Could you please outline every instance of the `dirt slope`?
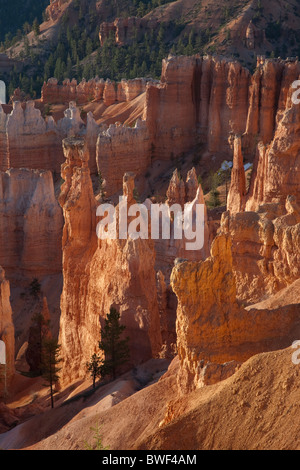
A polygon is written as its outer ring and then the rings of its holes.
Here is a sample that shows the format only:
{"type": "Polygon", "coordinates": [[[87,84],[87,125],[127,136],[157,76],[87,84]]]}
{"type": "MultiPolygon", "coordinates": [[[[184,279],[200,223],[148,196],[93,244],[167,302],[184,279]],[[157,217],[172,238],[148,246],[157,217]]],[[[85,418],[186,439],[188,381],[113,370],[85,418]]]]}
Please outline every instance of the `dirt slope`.
{"type": "Polygon", "coordinates": [[[245,363],[234,376],[216,385],[207,387],[176,400],[176,361],[172,365],[171,371],[158,382],[125,398],[131,391],[132,382],[123,380],[113,384],[85,401],[77,401],[44,413],[26,422],[7,433],[0,436],[0,446],[5,449],[64,450],[84,449],[84,443],[94,444],[94,432],[91,428],[99,425],[104,444],[111,450],[119,449],[123,450],[138,449],[166,450],[237,449],[245,450],[260,449],[283,449],[300,450],[300,365],[294,365],[291,358],[296,349],[289,348],[285,350],[255,356],[245,363]],[[174,419],[164,427],[158,427],[168,412],[174,419]]]}
{"type": "Polygon", "coordinates": [[[255,356],[245,363],[237,373],[225,382],[196,392],[188,397],[183,397],[174,408],[178,414],[184,413],[167,426],[159,430],[137,446],[141,449],[172,449],[191,450],[200,449],[213,450],[300,450],[300,365],[294,365],[292,361],[292,354],[296,351],[290,348],[286,350],[255,356]]]}

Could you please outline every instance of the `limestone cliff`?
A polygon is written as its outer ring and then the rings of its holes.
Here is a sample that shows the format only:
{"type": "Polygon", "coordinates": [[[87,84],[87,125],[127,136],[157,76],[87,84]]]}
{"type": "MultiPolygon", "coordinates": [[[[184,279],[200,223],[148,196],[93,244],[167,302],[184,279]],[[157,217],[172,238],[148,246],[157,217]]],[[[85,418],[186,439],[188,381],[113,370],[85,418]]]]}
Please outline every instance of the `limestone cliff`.
{"type": "Polygon", "coordinates": [[[291,98],[292,92],[291,86],[283,92],[286,97],[286,105],[278,112],[276,131],[272,140],[268,145],[264,145],[262,141],[258,147],[254,167],[253,176],[249,193],[247,197],[246,210],[257,210],[260,204],[271,203],[278,203],[283,207],[287,196],[294,196],[299,200],[300,192],[299,158],[300,144],[299,135],[300,129],[299,106],[293,103],[291,98]]]}
{"type": "MultiPolygon", "coordinates": [[[[272,168],[274,183],[263,189],[265,202],[269,201],[282,183],[281,166],[286,165],[284,155],[295,149],[297,130],[297,116],[291,102],[291,84],[300,76],[299,62],[258,58],[256,71],[253,75],[237,61],[220,57],[205,56],[179,57],[170,56],[162,62],[162,74],[159,82],[147,79],[123,80],[118,84],[108,80],[96,79],[80,82],[65,80],[61,86],[56,79],[50,79],[42,88],[42,103],[61,104],[75,101],[79,104],[89,104],[89,110],[118,105],[135,100],[139,96],[146,95],[142,122],[134,132],[121,128],[114,133],[112,145],[104,134],[106,130],[100,129],[94,121],[92,137],[76,111],[74,102],[66,112],[62,124],[54,122],[52,118],[43,119],[30,102],[23,106],[15,102],[13,112],[7,116],[1,113],[0,124],[0,167],[5,170],[11,166],[49,169],[58,171],[63,160],[60,141],[69,135],[81,135],[87,138],[90,154],[90,168],[93,174],[97,172],[96,153],[98,168],[102,170],[98,160],[103,160],[103,178],[113,186],[107,188],[109,196],[121,189],[124,171],[133,171],[139,176],[156,160],[171,161],[194,149],[200,144],[207,159],[214,158],[231,160],[234,147],[234,136],[241,136],[240,150],[246,161],[253,161],[259,141],[261,156],[255,157],[258,163],[264,154],[269,163],[275,161],[275,155],[281,152],[281,165],[275,164],[272,168]],[[289,136],[288,145],[281,141],[287,131],[289,136]],[[23,153],[19,143],[23,141],[23,153]],[[289,128],[294,119],[294,124],[289,128]]],[[[255,186],[251,186],[249,204],[256,203],[257,191],[261,191],[264,167],[257,163],[254,170],[257,175],[255,186]]],[[[295,172],[294,185],[298,176],[295,172]]]]}

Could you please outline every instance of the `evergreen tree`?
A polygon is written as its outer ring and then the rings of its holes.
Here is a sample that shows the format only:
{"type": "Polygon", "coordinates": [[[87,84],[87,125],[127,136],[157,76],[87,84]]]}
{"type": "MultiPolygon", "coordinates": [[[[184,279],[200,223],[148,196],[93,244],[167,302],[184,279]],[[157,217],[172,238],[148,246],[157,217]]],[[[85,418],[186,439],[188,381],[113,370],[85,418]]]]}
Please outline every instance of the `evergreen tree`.
{"type": "Polygon", "coordinates": [[[217,189],[221,181],[220,176],[221,175],[217,172],[218,173],[211,173],[210,175],[209,182],[211,189],[209,195],[209,199],[207,203],[207,205],[211,208],[215,208],[221,206],[221,202],[219,198],[220,194],[220,193],[217,189]]]}
{"type": "Polygon", "coordinates": [[[31,325],[29,331],[28,346],[26,352],[26,361],[30,367],[30,371],[38,374],[42,374],[42,365],[43,345],[43,341],[49,336],[50,328],[50,321],[45,319],[42,313],[37,313],[33,315],[31,321],[31,325]]]}
{"type": "Polygon", "coordinates": [[[126,327],[120,324],[120,313],[115,308],[111,307],[110,312],[105,320],[105,325],[101,332],[101,340],[99,343],[100,350],[104,352],[105,357],[101,369],[101,376],[111,375],[114,381],[119,367],[127,363],[129,359],[129,345],[128,347],[129,338],[121,339],[121,337],[126,327]]]}
{"type": "Polygon", "coordinates": [[[87,369],[91,376],[93,380],[93,389],[95,389],[96,384],[96,380],[101,374],[101,359],[98,354],[93,354],[89,363],[88,361],[86,364],[87,369]]]}
{"type": "Polygon", "coordinates": [[[38,280],[37,278],[34,278],[32,282],[30,284],[30,293],[33,297],[38,298],[40,296],[41,292],[41,285],[38,280]]]}
{"type": "Polygon", "coordinates": [[[58,366],[62,359],[59,358],[61,346],[58,343],[56,339],[48,338],[43,341],[42,356],[42,365],[43,377],[48,383],[50,388],[51,408],[54,408],[54,389],[59,380],[59,375],[60,369],[58,366]]]}
{"type": "Polygon", "coordinates": [[[40,26],[37,18],[35,18],[33,23],[32,30],[33,30],[36,37],[40,34],[40,26]]]}

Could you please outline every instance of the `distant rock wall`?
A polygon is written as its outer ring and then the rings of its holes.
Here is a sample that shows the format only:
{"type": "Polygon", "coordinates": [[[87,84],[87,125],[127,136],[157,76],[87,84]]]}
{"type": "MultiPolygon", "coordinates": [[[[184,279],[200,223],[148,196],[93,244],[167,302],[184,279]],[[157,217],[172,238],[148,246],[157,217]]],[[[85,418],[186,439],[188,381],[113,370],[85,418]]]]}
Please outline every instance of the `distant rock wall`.
{"type": "Polygon", "coordinates": [[[63,222],[62,213],[55,196],[52,174],[48,171],[21,169],[16,168],[0,173],[0,263],[4,267],[9,278],[17,279],[23,277],[28,279],[39,278],[46,275],[60,273],[62,268],[61,255],[61,242],[63,222]]]}
{"type": "Polygon", "coordinates": [[[96,154],[97,166],[102,175],[105,180],[105,190],[109,196],[122,189],[123,174],[129,171],[138,174],[144,173],[151,164],[151,145],[146,122],[138,119],[134,127],[130,127],[122,125],[110,125],[108,129],[99,132],[97,141],[96,154]]]}
{"type": "Polygon", "coordinates": [[[242,136],[242,148],[245,156],[252,159],[258,140],[268,145],[274,137],[275,131],[287,104],[288,94],[294,81],[300,76],[300,63],[277,60],[271,60],[259,58],[256,72],[252,75],[236,61],[228,59],[208,56],[202,57],[170,57],[163,61],[161,84],[148,84],[144,118],[147,122],[151,139],[155,147],[157,158],[168,159],[189,150],[199,142],[206,144],[209,153],[232,154],[234,135],[242,136]]]}
{"type": "Polygon", "coordinates": [[[76,80],[64,80],[62,84],[58,84],[58,80],[54,78],[50,78],[47,83],[45,82],[42,88],[41,95],[41,99],[43,103],[54,104],[66,104],[73,100],[79,105],[86,104],[91,101],[98,101],[103,100],[103,103],[107,106],[117,103],[130,101],[146,91],[146,84],[152,80],[140,78],[130,80],[126,80],[116,83],[108,79],[105,81],[102,79],[92,79],[88,81],[84,80],[78,84],[76,80]]]}
{"type": "Polygon", "coordinates": [[[70,135],[85,135],[90,146],[89,150],[94,158],[91,158],[90,166],[93,173],[97,173],[96,156],[96,141],[99,129],[93,118],[91,112],[87,117],[87,124],[86,126],[81,118],[79,110],[74,102],[70,102],[69,107],[64,113],[64,117],[56,123],[51,116],[45,119],[42,116],[40,110],[36,109],[33,101],[27,101],[23,107],[21,102],[13,102],[13,109],[10,114],[6,114],[0,105],[0,169],[4,171],[10,168],[25,168],[49,170],[53,172],[60,173],[61,164],[64,160],[61,144],[62,139],[70,135]]]}
{"type": "Polygon", "coordinates": [[[157,20],[153,19],[134,17],[130,17],[126,18],[117,18],[112,22],[104,22],[100,24],[99,34],[99,38],[101,46],[103,46],[106,39],[108,39],[111,34],[114,38],[116,44],[121,46],[126,44],[131,44],[134,39],[139,40],[147,31],[151,31],[156,28],[159,24],[157,20]]]}
{"type": "MultiPolygon", "coordinates": [[[[146,170],[150,163],[156,160],[171,161],[194,149],[201,144],[207,157],[217,156],[228,160],[232,158],[236,136],[240,138],[238,153],[251,162],[255,159],[258,143],[266,148],[266,158],[273,161],[276,152],[287,153],[295,150],[298,118],[291,104],[291,85],[300,75],[300,62],[258,58],[257,69],[253,75],[236,61],[219,57],[204,56],[180,57],[170,57],[163,60],[161,81],[157,82],[147,79],[123,80],[119,83],[97,79],[80,82],[67,80],[61,85],[53,78],[43,85],[42,98],[43,103],[72,103],[63,120],[55,124],[51,117],[44,120],[30,101],[22,111],[20,103],[15,102],[13,112],[7,116],[0,110],[0,168],[4,170],[11,166],[49,169],[59,171],[63,158],[60,141],[70,135],[86,135],[90,156],[90,167],[92,174],[100,170],[108,185],[108,195],[121,190],[124,171],[133,171],[138,175],[146,170]],[[131,101],[145,92],[145,104],[142,119],[133,130],[114,124],[110,129],[100,128],[89,114],[86,127],[74,103],[81,104],[94,100],[108,106],[131,101]],[[279,143],[285,132],[295,141],[288,149],[284,149],[285,142],[279,143]],[[296,122],[288,129],[293,118],[296,122]],[[273,147],[267,150],[274,138],[273,147]]],[[[271,200],[271,193],[275,194],[281,184],[285,184],[277,164],[272,167],[274,183],[278,172],[277,184],[264,189],[264,201],[271,200]]],[[[252,200],[258,199],[257,192],[262,190],[262,175],[255,180],[258,187],[251,187],[252,200]]],[[[298,175],[296,170],[292,185],[295,186],[298,175]]],[[[264,172],[259,162],[258,174],[264,172]]]]}

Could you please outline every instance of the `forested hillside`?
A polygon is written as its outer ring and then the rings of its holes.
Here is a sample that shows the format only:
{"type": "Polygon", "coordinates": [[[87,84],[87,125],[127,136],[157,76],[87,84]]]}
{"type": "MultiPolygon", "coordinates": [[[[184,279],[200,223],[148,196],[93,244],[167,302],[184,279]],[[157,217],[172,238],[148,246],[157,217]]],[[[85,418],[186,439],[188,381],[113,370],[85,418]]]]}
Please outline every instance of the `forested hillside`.
{"type": "Polygon", "coordinates": [[[23,26],[28,29],[28,25],[32,25],[36,18],[41,23],[43,13],[49,2],[49,0],[0,0],[0,42],[6,41],[11,41],[13,37],[17,35],[20,36],[24,31],[23,26]]]}
{"type": "Polygon", "coordinates": [[[18,10],[8,4],[1,7],[1,21],[5,24],[6,38],[0,51],[21,62],[21,68],[15,68],[7,78],[9,96],[18,86],[30,97],[38,97],[44,81],[54,76],[60,81],[66,78],[89,79],[97,76],[104,79],[119,80],[123,78],[150,77],[156,79],[160,77],[162,59],[168,55],[217,54],[236,59],[251,70],[255,69],[258,54],[283,58],[300,55],[300,0],[231,0],[225,3],[221,0],[137,0],[73,0],[64,2],[54,19],[49,17],[49,10],[43,12],[43,8],[48,5],[49,1],[15,0],[21,6],[15,23],[13,11],[18,10]],[[118,40],[119,31],[114,31],[114,20],[126,21],[134,16],[138,25],[135,30],[124,25],[124,41],[118,40]],[[107,31],[101,41],[98,34],[107,31]],[[34,18],[40,18],[33,23],[34,18]]]}

